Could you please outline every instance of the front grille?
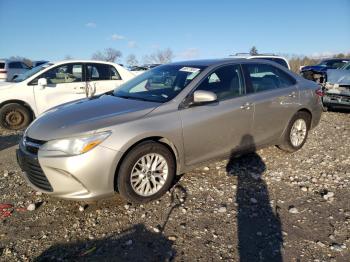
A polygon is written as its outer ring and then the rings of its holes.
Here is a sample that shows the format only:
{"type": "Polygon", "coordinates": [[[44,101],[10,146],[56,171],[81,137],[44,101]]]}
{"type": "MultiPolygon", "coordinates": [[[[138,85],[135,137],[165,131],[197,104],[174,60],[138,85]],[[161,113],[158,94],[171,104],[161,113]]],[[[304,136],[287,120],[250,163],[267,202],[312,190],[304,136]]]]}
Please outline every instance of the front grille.
{"type": "Polygon", "coordinates": [[[27,151],[33,154],[37,155],[38,153],[38,151],[41,145],[42,145],[47,142],[42,140],[33,139],[29,137],[24,137],[23,143],[25,147],[26,151],[27,151]]]}
{"type": "Polygon", "coordinates": [[[31,155],[24,153],[20,148],[17,152],[17,155],[18,161],[23,171],[26,172],[28,178],[31,183],[39,188],[49,192],[52,192],[53,190],[51,185],[47,178],[43,172],[36,156],[35,155],[31,155]]]}
{"type": "Polygon", "coordinates": [[[331,94],[327,93],[326,96],[331,100],[338,101],[336,102],[340,101],[343,102],[350,103],[350,96],[346,96],[334,94],[331,94]]]}

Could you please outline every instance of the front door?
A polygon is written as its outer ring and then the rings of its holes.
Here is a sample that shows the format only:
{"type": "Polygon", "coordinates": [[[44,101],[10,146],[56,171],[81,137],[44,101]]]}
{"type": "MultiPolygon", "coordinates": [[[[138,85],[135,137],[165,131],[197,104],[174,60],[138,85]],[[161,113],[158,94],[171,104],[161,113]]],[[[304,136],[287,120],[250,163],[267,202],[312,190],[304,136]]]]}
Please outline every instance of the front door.
{"type": "Polygon", "coordinates": [[[38,113],[40,114],[49,109],[58,105],[86,97],[85,91],[85,87],[86,83],[84,80],[84,65],[81,63],[68,63],[66,64],[60,65],[47,71],[39,76],[39,77],[33,81],[36,81],[41,78],[47,78],[47,86],[43,87],[37,86],[39,85],[34,85],[34,92],[37,109],[38,113]]]}
{"type": "Polygon", "coordinates": [[[199,105],[180,110],[180,114],[182,122],[184,147],[185,151],[185,159],[186,165],[191,165],[228,154],[241,148],[246,146],[247,141],[245,138],[250,135],[254,108],[249,105],[249,101],[245,95],[245,90],[243,77],[239,65],[228,65],[217,69],[212,72],[199,85],[195,90],[204,90],[214,92],[218,98],[217,102],[204,105],[199,105]]]}

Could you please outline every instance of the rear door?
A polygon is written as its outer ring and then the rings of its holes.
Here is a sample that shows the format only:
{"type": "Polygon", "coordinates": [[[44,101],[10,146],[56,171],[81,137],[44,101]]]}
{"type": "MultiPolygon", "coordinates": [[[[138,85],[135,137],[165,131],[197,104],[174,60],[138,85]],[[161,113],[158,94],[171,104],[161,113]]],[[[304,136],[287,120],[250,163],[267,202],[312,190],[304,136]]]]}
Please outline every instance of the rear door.
{"type": "Polygon", "coordinates": [[[99,94],[104,93],[110,91],[114,89],[123,83],[123,81],[119,73],[116,68],[112,65],[108,64],[96,63],[87,63],[87,85],[90,90],[88,91],[94,90],[95,94],[99,94]]]}
{"type": "Polygon", "coordinates": [[[204,90],[216,93],[218,101],[213,103],[185,108],[179,111],[182,123],[186,165],[191,165],[228,154],[244,146],[247,141],[246,137],[250,134],[253,117],[253,109],[249,104],[249,100],[245,95],[244,81],[240,65],[227,65],[219,68],[211,72],[199,85],[195,90],[204,90]]]}
{"type": "Polygon", "coordinates": [[[37,109],[40,114],[48,109],[61,104],[86,97],[85,90],[85,80],[84,65],[81,63],[67,63],[53,68],[45,72],[32,81],[30,84],[34,86],[34,92],[37,109]],[[44,87],[37,86],[38,80],[41,78],[46,78],[48,85],[44,87]]]}
{"type": "Polygon", "coordinates": [[[252,133],[257,145],[266,144],[279,138],[292,116],[297,111],[299,104],[299,92],[296,80],[286,72],[270,64],[258,63],[247,63],[243,65],[247,82],[247,87],[248,97],[250,97],[254,104],[254,120],[252,133]]]}

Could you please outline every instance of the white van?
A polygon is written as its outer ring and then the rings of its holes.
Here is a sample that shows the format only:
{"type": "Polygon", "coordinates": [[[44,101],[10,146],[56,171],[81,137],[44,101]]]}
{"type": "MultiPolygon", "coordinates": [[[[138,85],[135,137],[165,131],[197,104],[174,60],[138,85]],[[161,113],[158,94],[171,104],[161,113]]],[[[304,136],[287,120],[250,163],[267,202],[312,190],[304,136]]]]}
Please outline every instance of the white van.
{"type": "Polygon", "coordinates": [[[25,128],[33,119],[45,111],[51,108],[61,104],[97,94],[101,94],[112,90],[135,76],[132,73],[117,64],[103,61],[81,60],[70,60],[53,63],[47,63],[36,67],[20,75],[10,83],[6,82],[0,83],[0,125],[5,128],[17,130],[25,128]]]}

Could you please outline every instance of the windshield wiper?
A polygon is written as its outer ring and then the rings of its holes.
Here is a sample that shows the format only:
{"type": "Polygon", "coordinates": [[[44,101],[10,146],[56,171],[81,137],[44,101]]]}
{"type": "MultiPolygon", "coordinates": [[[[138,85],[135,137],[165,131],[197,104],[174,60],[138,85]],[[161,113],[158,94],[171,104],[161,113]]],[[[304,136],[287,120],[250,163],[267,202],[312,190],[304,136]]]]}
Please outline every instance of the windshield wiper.
{"type": "Polygon", "coordinates": [[[119,95],[113,94],[117,97],[118,97],[126,99],[138,100],[150,102],[154,102],[154,101],[139,97],[129,96],[123,95],[119,95]]]}

